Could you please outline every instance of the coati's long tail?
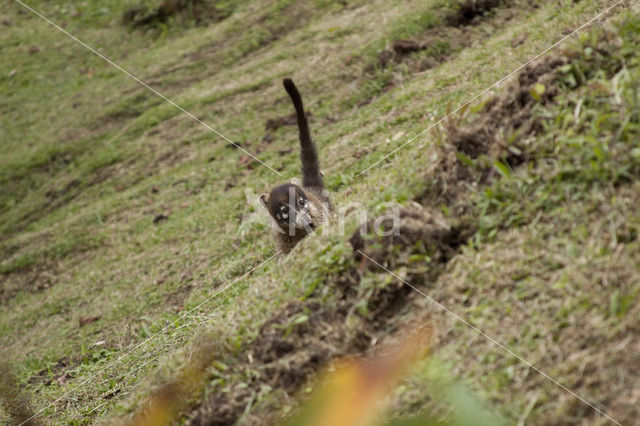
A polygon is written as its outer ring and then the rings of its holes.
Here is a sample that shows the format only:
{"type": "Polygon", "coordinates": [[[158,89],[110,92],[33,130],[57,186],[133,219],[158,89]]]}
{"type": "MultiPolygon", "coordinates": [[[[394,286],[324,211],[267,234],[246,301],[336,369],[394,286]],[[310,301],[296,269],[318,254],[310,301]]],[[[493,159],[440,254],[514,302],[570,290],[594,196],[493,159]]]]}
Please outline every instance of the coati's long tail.
{"type": "Polygon", "coordinates": [[[299,131],[299,137],[301,149],[301,169],[303,178],[302,181],[303,187],[324,187],[320,171],[317,152],[314,144],[311,138],[305,113],[301,97],[295,85],[291,79],[284,79],[283,84],[286,90],[293,102],[296,112],[299,131]]]}

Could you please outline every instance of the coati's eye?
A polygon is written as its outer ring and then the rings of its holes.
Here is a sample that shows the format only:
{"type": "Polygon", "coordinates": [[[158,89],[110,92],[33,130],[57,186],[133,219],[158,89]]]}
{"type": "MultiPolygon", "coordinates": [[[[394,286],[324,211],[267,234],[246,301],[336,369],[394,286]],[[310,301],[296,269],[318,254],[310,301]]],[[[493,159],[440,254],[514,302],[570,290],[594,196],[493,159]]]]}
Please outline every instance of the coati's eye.
{"type": "Polygon", "coordinates": [[[289,209],[288,207],[283,205],[284,206],[280,206],[279,212],[276,215],[276,219],[279,220],[284,220],[288,219],[289,215],[289,209]]]}
{"type": "Polygon", "coordinates": [[[304,207],[306,205],[306,201],[305,199],[301,197],[299,200],[299,202],[300,206],[304,207]]]}

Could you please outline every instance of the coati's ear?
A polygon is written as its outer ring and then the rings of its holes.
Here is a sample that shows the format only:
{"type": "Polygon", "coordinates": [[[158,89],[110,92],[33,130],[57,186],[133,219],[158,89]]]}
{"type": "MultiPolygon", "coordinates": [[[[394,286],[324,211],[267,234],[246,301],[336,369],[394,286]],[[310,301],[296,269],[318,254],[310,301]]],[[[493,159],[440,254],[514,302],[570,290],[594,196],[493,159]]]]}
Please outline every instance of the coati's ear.
{"type": "Polygon", "coordinates": [[[300,187],[302,187],[302,183],[300,179],[298,178],[291,178],[290,181],[291,184],[296,185],[300,187]]]}
{"type": "Polygon", "coordinates": [[[268,210],[268,208],[269,194],[264,193],[259,196],[260,203],[268,210]]]}

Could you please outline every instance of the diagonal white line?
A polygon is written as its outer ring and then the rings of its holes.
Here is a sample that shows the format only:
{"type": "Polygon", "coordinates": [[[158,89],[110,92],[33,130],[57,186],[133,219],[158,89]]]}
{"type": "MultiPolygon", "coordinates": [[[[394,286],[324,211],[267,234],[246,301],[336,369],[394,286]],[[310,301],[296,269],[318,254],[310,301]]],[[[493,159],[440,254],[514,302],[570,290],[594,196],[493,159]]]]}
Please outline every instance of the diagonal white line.
{"type": "Polygon", "coordinates": [[[179,319],[171,322],[159,331],[150,336],[98,371],[82,381],[76,384],[73,389],[65,393],[39,410],[30,417],[26,419],[18,425],[21,426],[33,419],[49,407],[71,394],[82,385],[86,383],[93,378],[103,373],[108,369],[111,368],[127,356],[153,339],[165,331],[179,320],[184,318],[185,316],[194,311],[207,302],[211,300],[234,285],[239,281],[271,260],[282,252],[278,251],[270,257],[248,271],[209,297],[204,300],[194,307],[187,310],[182,313],[179,319]]]}
{"type": "Polygon", "coordinates": [[[281,176],[281,174],[270,166],[259,159],[236,143],[231,140],[224,135],[207,124],[188,111],[147,84],[114,62],[104,55],[82,41],[59,26],[20,0],[14,0],[18,3],[45,21],[52,26],[95,54],[105,61],[113,66],[127,76],[131,78],[141,85],[173,106],[209,130],[225,140],[236,148],[239,149],[275,173],[281,176]]]}
{"type": "Polygon", "coordinates": [[[505,351],[530,368],[534,370],[553,383],[558,386],[608,419],[620,426],[623,426],[617,421],[579,395],[536,367],[532,364],[478,328],[425,293],[397,275],[361,251],[362,250],[356,250],[362,255],[385,271],[387,272],[424,297],[444,311],[476,332],[488,340],[492,343],[505,351]]]}
{"type": "Polygon", "coordinates": [[[589,26],[594,22],[624,2],[626,0],[621,0],[606,9],[564,37],[508,74],[501,78],[481,92],[467,101],[451,112],[404,143],[387,154],[383,157],[360,172],[355,176],[357,177],[363,174],[415,140],[448,118],[452,116],[491,90],[496,87],[509,78],[523,69],[528,65],[546,54],[580,31],[589,26]]]}

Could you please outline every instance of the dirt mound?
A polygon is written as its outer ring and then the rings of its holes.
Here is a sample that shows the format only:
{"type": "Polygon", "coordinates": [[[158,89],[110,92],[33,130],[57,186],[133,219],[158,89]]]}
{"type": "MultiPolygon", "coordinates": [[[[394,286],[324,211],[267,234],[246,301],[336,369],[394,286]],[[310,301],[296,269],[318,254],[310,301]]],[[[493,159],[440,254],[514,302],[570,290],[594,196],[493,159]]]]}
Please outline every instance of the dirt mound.
{"type": "Polygon", "coordinates": [[[530,137],[535,136],[541,129],[541,121],[533,117],[533,109],[538,104],[545,104],[553,100],[559,91],[555,84],[557,77],[555,70],[567,62],[566,58],[558,57],[549,57],[544,60],[523,70],[516,83],[511,86],[504,96],[491,99],[485,106],[479,118],[469,125],[462,129],[454,128],[449,129],[449,142],[460,151],[473,159],[477,158],[482,154],[490,154],[496,151],[503,152],[506,148],[509,153],[506,158],[509,165],[514,167],[526,161],[526,147],[519,143],[530,137]],[[511,147],[506,146],[504,138],[517,132],[517,142],[511,147]]]}
{"type": "Polygon", "coordinates": [[[426,44],[418,42],[414,40],[397,40],[392,43],[392,48],[395,53],[399,55],[404,55],[426,49],[426,44]]]}
{"type": "Polygon", "coordinates": [[[534,112],[538,105],[545,105],[552,101],[559,91],[557,83],[559,76],[557,69],[569,62],[566,57],[548,57],[525,68],[518,77],[502,95],[489,99],[479,113],[463,126],[460,118],[452,118],[443,125],[445,142],[441,148],[438,172],[435,176],[430,176],[428,187],[420,201],[429,205],[450,204],[457,198],[459,193],[466,191],[465,185],[474,182],[485,184],[495,176],[494,161],[499,161],[513,168],[529,160],[531,142],[542,129],[542,118],[536,116],[534,112]]]}
{"type": "Polygon", "coordinates": [[[354,248],[356,259],[361,260],[367,256],[382,264],[387,263],[393,259],[392,252],[399,247],[410,248],[419,243],[430,256],[431,260],[441,262],[448,260],[460,244],[461,228],[454,228],[448,223],[440,212],[427,210],[421,206],[416,205],[399,209],[396,214],[392,212],[375,220],[371,220],[361,226],[359,230],[351,237],[350,242],[354,248]]]}
{"type": "Polygon", "coordinates": [[[483,16],[495,8],[502,5],[509,5],[513,1],[495,0],[464,0],[459,5],[456,11],[448,17],[447,21],[450,25],[457,26],[464,26],[472,24],[475,18],[483,16]]]}

